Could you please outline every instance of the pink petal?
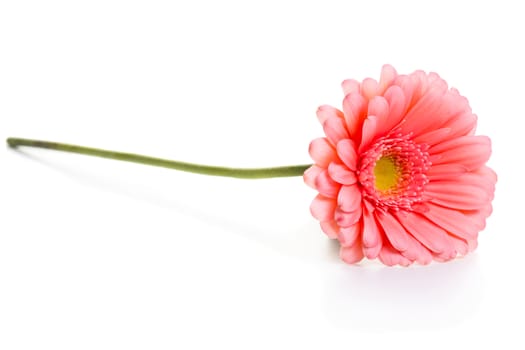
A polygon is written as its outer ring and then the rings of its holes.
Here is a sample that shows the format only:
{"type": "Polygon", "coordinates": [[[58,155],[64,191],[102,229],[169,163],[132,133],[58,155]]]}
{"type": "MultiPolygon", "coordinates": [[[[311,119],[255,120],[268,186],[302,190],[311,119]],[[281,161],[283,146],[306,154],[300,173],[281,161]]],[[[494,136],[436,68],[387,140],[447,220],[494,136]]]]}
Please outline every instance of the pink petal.
{"type": "Polygon", "coordinates": [[[306,184],[312,188],[316,189],[315,182],[316,177],[321,173],[324,169],[314,164],[305,171],[303,175],[303,179],[306,184]]]}
{"type": "Polygon", "coordinates": [[[373,259],[377,258],[381,250],[382,246],[382,242],[381,242],[375,246],[371,247],[363,247],[363,252],[365,256],[369,259],[373,259]]]}
{"type": "Polygon", "coordinates": [[[327,119],[334,118],[340,118],[344,119],[344,113],[339,110],[338,109],[328,105],[321,105],[317,110],[317,115],[318,119],[322,126],[327,119]]]}
{"type": "Polygon", "coordinates": [[[461,136],[435,145],[429,149],[429,154],[435,154],[444,152],[449,151],[454,151],[461,147],[473,147],[475,148],[487,146],[490,150],[491,140],[486,136],[461,136]]]}
{"type": "Polygon", "coordinates": [[[378,121],[377,117],[373,116],[369,116],[364,120],[362,134],[362,139],[358,152],[360,153],[364,151],[376,137],[377,135],[378,121]]]}
{"type": "Polygon", "coordinates": [[[391,130],[395,128],[403,119],[406,111],[406,99],[402,89],[398,86],[394,85],[388,88],[385,93],[384,96],[389,106],[389,115],[386,121],[384,126],[384,130],[391,130]]]}
{"type": "Polygon", "coordinates": [[[438,125],[443,125],[448,115],[437,113],[441,107],[443,109],[443,97],[446,92],[447,91],[438,86],[433,86],[426,94],[422,96],[412,108],[407,113],[404,121],[401,127],[403,131],[407,133],[411,132],[416,136],[429,130],[437,128],[438,125]]]}
{"type": "Polygon", "coordinates": [[[471,239],[477,239],[478,231],[474,225],[474,223],[471,218],[459,211],[442,207],[431,203],[426,203],[430,210],[423,215],[428,218],[428,219],[449,232],[466,240],[471,239]]]}
{"type": "Polygon", "coordinates": [[[445,163],[438,165],[432,165],[428,171],[427,170],[427,175],[430,181],[434,181],[446,179],[453,179],[463,175],[468,171],[466,167],[460,164],[454,163],[451,164],[445,163]]]}
{"type": "Polygon", "coordinates": [[[471,134],[476,127],[477,117],[473,115],[468,101],[465,97],[460,95],[456,89],[453,88],[448,91],[444,102],[448,105],[449,109],[448,111],[449,117],[441,127],[447,127],[451,129],[451,136],[455,137],[467,135],[471,134]]]}
{"type": "Polygon", "coordinates": [[[392,244],[394,243],[399,246],[395,248],[410,261],[416,261],[421,264],[426,265],[432,261],[433,257],[429,250],[419,243],[415,238],[411,236],[395,217],[388,213],[384,213],[384,216],[378,217],[378,220],[383,227],[385,234],[392,244]]]}
{"type": "MultiPolygon", "coordinates": [[[[416,88],[415,84],[412,83],[412,77],[404,75],[398,75],[394,83],[394,86],[398,86],[401,88],[403,96],[404,96],[405,100],[404,112],[413,105],[413,101],[415,100],[414,95],[416,88]]],[[[390,103],[390,108],[392,111],[392,106],[390,103]]],[[[386,94],[385,92],[385,97],[387,97],[386,94]]]]}
{"type": "Polygon", "coordinates": [[[488,194],[490,198],[495,189],[495,179],[492,175],[494,173],[483,173],[479,171],[475,171],[473,172],[466,172],[461,174],[461,176],[451,177],[442,179],[439,181],[432,181],[433,185],[446,187],[450,185],[455,186],[477,186],[488,194]]]}
{"type": "Polygon", "coordinates": [[[484,189],[489,192],[493,192],[497,178],[495,173],[489,168],[484,166],[476,170],[464,174],[460,177],[453,181],[462,184],[474,184],[478,185],[484,189]],[[488,172],[485,172],[484,169],[488,169],[488,172]]]}
{"type": "Polygon", "coordinates": [[[361,244],[358,239],[355,244],[351,246],[345,247],[341,247],[340,252],[340,256],[342,260],[349,264],[353,264],[358,262],[362,260],[364,256],[362,249],[361,244]]]}
{"type": "Polygon", "coordinates": [[[321,230],[330,238],[335,240],[338,236],[339,228],[333,219],[332,221],[325,221],[320,223],[321,230]]]}
{"type": "Polygon", "coordinates": [[[455,251],[459,254],[464,256],[465,255],[469,252],[468,244],[466,240],[450,235],[450,238],[453,243],[455,251]]]}
{"type": "MultiPolygon", "coordinates": [[[[468,103],[463,103],[464,98],[455,94],[443,87],[443,89],[445,92],[441,99],[441,103],[440,107],[436,110],[432,116],[431,121],[427,130],[446,128],[449,128],[454,131],[450,123],[455,118],[459,115],[463,114],[467,111],[471,113],[468,103]]],[[[453,135],[458,136],[455,132],[452,132],[453,135]]]]}
{"type": "Polygon", "coordinates": [[[351,93],[359,93],[360,89],[360,83],[357,81],[353,79],[347,79],[342,82],[342,88],[345,96],[351,93]]]}
{"type": "Polygon", "coordinates": [[[451,136],[455,137],[460,136],[472,135],[475,130],[477,122],[477,116],[469,111],[453,117],[446,123],[447,127],[451,128],[451,136]]]}
{"type": "Polygon", "coordinates": [[[387,100],[382,96],[376,96],[369,102],[368,107],[368,115],[372,115],[377,117],[380,119],[385,119],[388,117],[389,113],[389,106],[387,100]]]}
{"type": "Polygon", "coordinates": [[[349,227],[357,223],[360,219],[362,215],[362,207],[361,209],[360,205],[356,211],[348,212],[343,211],[339,208],[335,209],[335,212],[334,217],[337,224],[341,227],[349,227]]]}
{"type": "Polygon", "coordinates": [[[477,230],[480,231],[484,229],[486,224],[486,218],[491,215],[492,211],[492,205],[493,204],[489,203],[487,205],[477,210],[462,211],[465,215],[471,218],[477,230]]]}
{"type": "MultiPolygon", "coordinates": [[[[437,165],[447,163],[457,163],[463,165],[469,170],[474,170],[484,165],[489,159],[491,152],[490,140],[488,143],[487,141],[469,144],[464,144],[455,148],[436,154],[431,149],[430,151],[432,155],[430,158],[433,164],[437,165]]],[[[480,141],[489,139],[479,136],[475,136],[481,138],[480,141]]]]}
{"type": "Polygon", "coordinates": [[[491,153],[491,142],[489,138],[485,136],[463,136],[437,145],[429,149],[429,153],[432,154],[433,162],[435,165],[448,164],[458,164],[469,170],[475,170],[482,167],[489,158],[491,153]]]}
{"type": "Polygon", "coordinates": [[[344,115],[348,131],[352,137],[355,139],[360,137],[360,134],[362,121],[366,115],[367,102],[361,94],[357,93],[351,93],[346,95],[343,101],[343,107],[344,115]]]}
{"type": "Polygon", "coordinates": [[[355,172],[350,170],[343,164],[331,162],[328,168],[328,172],[331,178],[337,182],[344,185],[351,185],[357,183],[357,178],[355,172]]]}
{"type": "Polygon", "coordinates": [[[361,93],[366,99],[370,100],[374,97],[379,94],[379,85],[377,81],[371,78],[365,78],[362,83],[361,86],[361,93]]]}
{"type": "MultiPolygon", "coordinates": [[[[452,131],[445,139],[464,135],[470,131],[475,124],[476,119],[472,114],[465,98],[447,90],[442,96],[440,91],[445,88],[446,84],[440,84],[436,86],[432,86],[427,95],[422,98],[422,100],[434,93],[438,94],[438,100],[432,102],[428,102],[428,106],[432,106],[432,109],[427,110],[425,123],[417,123],[417,120],[413,120],[414,125],[419,125],[412,130],[416,136],[433,130],[444,128],[448,128],[452,131]],[[439,105],[435,104],[439,101],[439,105]]],[[[420,118],[424,115],[420,113],[420,118]]]]}
{"type": "Polygon", "coordinates": [[[497,181],[497,174],[490,168],[486,166],[483,166],[476,170],[476,173],[481,175],[483,176],[492,183],[495,184],[497,181]]]}
{"type": "Polygon", "coordinates": [[[363,223],[362,236],[363,246],[368,248],[371,247],[375,247],[381,244],[381,232],[375,220],[374,215],[366,209],[363,212],[363,223]]]}
{"type": "Polygon", "coordinates": [[[318,138],[313,140],[310,144],[309,149],[309,153],[311,157],[318,166],[325,168],[327,168],[330,162],[337,160],[337,155],[335,149],[330,145],[329,141],[325,138],[318,138]]]}
{"type": "Polygon", "coordinates": [[[445,262],[449,261],[457,256],[457,253],[454,248],[453,250],[445,252],[433,254],[433,259],[436,261],[441,262],[445,262]]]}
{"type": "Polygon", "coordinates": [[[330,221],[334,219],[334,215],[336,206],[336,201],[332,199],[323,196],[319,194],[315,197],[310,206],[310,210],[313,217],[320,221],[330,221]]]}
{"type": "Polygon", "coordinates": [[[383,245],[379,253],[378,257],[380,261],[384,264],[388,266],[396,266],[394,265],[408,266],[413,262],[408,259],[397,251],[391,247],[387,245],[383,245]]]}
{"type": "Polygon", "coordinates": [[[337,145],[337,154],[343,163],[351,170],[356,170],[357,166],[357,155],[355,145],[353,141],[349,139],[345,139],[340,141],[337,145]]]}
{"type": "Polygon", "coordinates": [[[475,250],[477,248],[478,244],[477,240],[470,240],[466,243],[468,243],[468,248],[470,253],[471,252],[475,250]]]}
{"type": "Polygon", "coordinates": [[[401,223],[410,234],[430,250],[436,253],[441,253],[453,250],[453,246],[447,236],[446,232],[418,214],[414,213],[410,213],[406,215],[396,213],[396,216],[401,223]]]}
{"type": "Polygon", "coordinates": [[[327,137],[334,147],[335,147],[340,140],[347,139],[350,137],[346,129],[343,119],[339,118],[328,118],[323,124],[323,128],[325,133],[327,137]]]}
{"type": "Polygon", "coordinates": [[[410,238],[405,230],[398,220],[393,217],[390,213],[384,213],[378,212],[376,215],[380,224],[383,228],[383,230],[387,238],[390,243],[396,250],[401,251],[406,251],[410,245],[410,238]]]}
{"type": "Polygon", "coordinates": [[[361,205],[361,198],[362,200],[361,192],[357,184],[352,185],[346,185],[342,186],[340,190],[337,198],[337,202],[342,211],[349,212],[357,211],[361,205]]]}
{"type": "Polygon", "coordinates": [[[345,227],[340,229],[339,234],[339,241],[341,245],[341,246],[346,247],[354,245],[355,242],[361,232],[361,226],[359,222],[357,222],[357,223],[349,227],[345,227]]]}
{"type": "Polygon", "coordinates": [[[432,261],[433,257],[429,250],[420,243],[414,238],[410,235],[410,242],[409,247],[405,250],[400,253],[409,260],[416,261],[420,264],[424,265],[428,264],[432,261]]]}
{"type": "Polygon", "coordinates": [[[484,206],[492,199],[491,197],[492,193],[476,184],[477,185],[464,184],[460,183],[439,181],[428,183],[425,189],[425,195],[430,198],[430,201],[441,206],[469,210],[479,209],[484,206]]]}
{"type": "Polygon", "coordinates": [[[379,227],[374,214],[370,210],[365,208],[363,211],[363,227],[362,231],[363,251],[364,255],[369,259],[376,259],[383,245],[382,232],[381,228],[379,227]]]}
{"type": "Polygon", "coordinates": [[[389,111],[389,106],[387,101],[384,97],[380,96],[376,96],[369,102],[368,111],[368,116],[375,116],[377,119],[377,124],[375,138],[377,138],[385,135],[391,131],[388,125],[389,111]]]}
{"type": "Polygon", "coordinates": [[[381,73],[379,83],[379,94],[383,93],[386,89],[394,83],[396,76],[397,78],[397,73],[393,66],[389,65],[383,65],[381,73]]]}
{"type": "Polygon", "coordinates": [[[435,72],[430,72],[426,75],[428,75],[428,80],[429,84],[432,83],[441,82],[439,83],[444,83],[447,88],[448,88],[448,84],[435,72]]]}
{"type": "Polygon", "coordinates": [[[419,81],[419,98],[420,98],[433,88],[438,88],[444,91],[448,91],[448,84],[444,80],[440,78],[438,74],[431,72],[427,73],[421,70],[416,70],[412,75],[415,79],[419,81]]]}
{"type": "Polygon", "coordinates": [[[451,129],[449,128],[442,128],[434,130],[424,133],[418,136],[413,139],[415,143],[419,144],[423,143],[432,146],[438,143],[442,142],[448,138],[451,133],[451,129]]]}
{"type": "Polygon", "coordinates": [[[315,181],[315,186],[319,193],[326,197],[331,198],[337,198],[341,185],[333,180],[329,175],[327,170],[323,170],[317,177],[315,181]]]}

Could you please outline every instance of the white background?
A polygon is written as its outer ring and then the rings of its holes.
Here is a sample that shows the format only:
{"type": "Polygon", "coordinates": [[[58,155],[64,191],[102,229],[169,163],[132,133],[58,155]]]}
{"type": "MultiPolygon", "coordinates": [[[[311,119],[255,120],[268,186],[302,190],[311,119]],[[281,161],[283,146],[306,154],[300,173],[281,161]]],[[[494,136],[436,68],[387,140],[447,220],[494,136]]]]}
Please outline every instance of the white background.
{"type": "Polygon", "coordinates": [[[523,350],[524,298],[523,158],[524,94],[523,10],[518,1],[481,2],[329,1],[150,1],[4,1],[0,2],[0,138],[11,136],[46,139],[211,164],[250,167],[309,163],[307,150],[310,140],[323,134],[314,113],[319,104],[342,105],[341,81],[346,78],[378,77],[382,64],[391,62],[401,74],[420,69],[437,72],[469,99],[479,118],[478,132],[493,138],[493,155],[490,164],[499,174],[493,214],[474,254],[453,262],[422,267],[386,268],[372,262],[350,267],[338,260],[337,247],[322,234],[308,208],[315,193],[296,178],[251,181],[209,177],[37,149],[0,149],[0,349],[48,349],[291,348],[366,348],[438,349],[465,346],[523,350]]]}

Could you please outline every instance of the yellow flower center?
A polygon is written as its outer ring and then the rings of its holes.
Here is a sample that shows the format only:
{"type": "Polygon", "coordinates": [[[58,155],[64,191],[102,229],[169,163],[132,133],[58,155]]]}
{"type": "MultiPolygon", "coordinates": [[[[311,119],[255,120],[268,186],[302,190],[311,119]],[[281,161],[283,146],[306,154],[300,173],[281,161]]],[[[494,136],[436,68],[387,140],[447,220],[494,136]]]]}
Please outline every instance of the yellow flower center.
{"type": "Polygon", "coordinates": [[[411,140],[411,135],[405,135],[395,132],[379,139],[367,150],[360,155],[359,166],[359,182],[362,187],[363,195],[371,205],[381,210],[406,211],[416,210],[414,206],[427,200],[423,195],[426,186],[429,182],[426,174],[431,165],[427,144],[418,144],[411,140]]]}
{"type": "Polygon", "coordinates": [[[393,188],[397,185],[400,174],[399,168],[395,160],[392,156],[382,156],[376,163],[373,172],[375,177],[375,181],[374,185],[377,191],[385,192],[393,188]]]}

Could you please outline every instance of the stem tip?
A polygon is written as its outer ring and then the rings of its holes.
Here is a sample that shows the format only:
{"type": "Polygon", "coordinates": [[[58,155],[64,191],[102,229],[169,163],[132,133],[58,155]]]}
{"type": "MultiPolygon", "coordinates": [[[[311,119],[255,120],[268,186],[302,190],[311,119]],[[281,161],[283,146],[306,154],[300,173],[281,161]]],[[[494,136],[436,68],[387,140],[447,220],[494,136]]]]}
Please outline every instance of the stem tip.
{"type": "Polygon", "coordinates": [[[17,146],[16,140],[13,138],[7,138],[6,141],[9,147],[14,148],[17,146]]]}

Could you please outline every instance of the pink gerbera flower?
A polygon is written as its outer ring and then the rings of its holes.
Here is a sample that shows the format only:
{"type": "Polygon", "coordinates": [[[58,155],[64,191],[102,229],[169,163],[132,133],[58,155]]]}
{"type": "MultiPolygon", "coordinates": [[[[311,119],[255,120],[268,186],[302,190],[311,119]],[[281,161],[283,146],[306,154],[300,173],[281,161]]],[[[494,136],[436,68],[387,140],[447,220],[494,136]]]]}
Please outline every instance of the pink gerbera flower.
{"type": "Polygon", "coordinates": [[[327,136],[311,141],[309,152],[315,163],[304,174],[304,181],[319,192],[311,205],[311,214],[320,221],[321,228],[329,237],[340,241],[340,256],[346,263],[357,263],[365,257],[369,259],[379,258],[386,265],[408,265],[414,262],[428,265],[432,260],[446,261],[476,249],[478,232],[484,228],[486,218],[491,214],[496,178],[496,174],[485,165],[491,154],[491,145],[489,137],[474,135],[477,117],[472,113],[468,101],[436,74],[417,71],[409,75],[398,75],[392,66],[385,65],[379,82],[369,78],[362,81],[345,80],[342,85],[345,96],[342,111],[330,106],[321,106],[316,113],[327,136]]]}

